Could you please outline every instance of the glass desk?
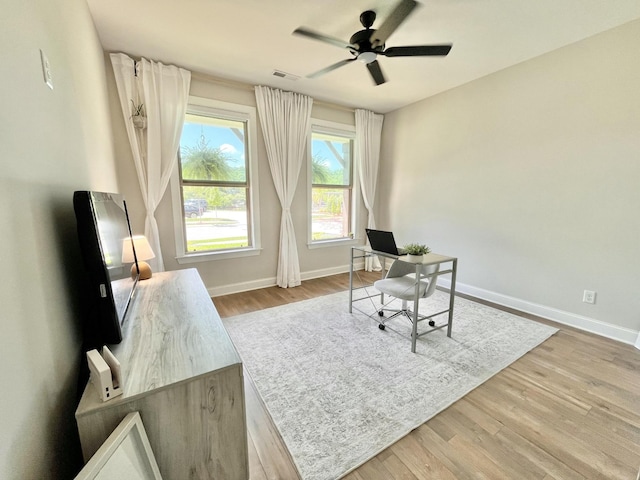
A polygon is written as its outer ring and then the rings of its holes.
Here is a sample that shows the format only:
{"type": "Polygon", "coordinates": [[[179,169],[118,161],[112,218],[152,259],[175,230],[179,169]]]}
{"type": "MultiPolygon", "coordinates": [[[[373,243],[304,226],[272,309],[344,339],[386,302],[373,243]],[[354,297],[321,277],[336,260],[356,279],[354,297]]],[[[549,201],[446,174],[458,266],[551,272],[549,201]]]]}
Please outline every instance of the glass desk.
{"type": "MultiPolygon", "coordinates": [[[[416,279],[434,281],[441,275],[451,275],[451,284],[449,294],[449,308],[427,316],[418,315],[418,308],[419,300],[418,293],[419,284],[416,280],[412,312],[413,316],[411,335],[411,351],[415,353],[417,338],[425,334],[447,327],[447,336],[451,337],[453,318],[456,277],[457,271],[457,258],[433,253],[423,255],[423,263],[416,263],[416,279]],[[436,326],[432,318],[444,314],[448,314],[447,324],[436,326]],[[439,267],[438,271],[428,274],[420,273],[423,265],[435,265],[439,267]],[[418,322],[428,319],[431,329],[418,333],[418,322]]],[[[354,264],[357,260],[373,256],[378,256],[382,265],[381,278],[386,278],[386,259],[406,261],[407,256],[398,256],[384,252],[376,251],[364,246],[356,246],[351,248],[349,284],[349,313],[352,313],[354,309],[377,321],[383,330],[384,324],[377,318],[384,304],[384,294],[378,291],[371,293],[366,289],[374,284],[354,287],[354,264]],[[357,302],[371,300],[379,298],[380,306],[373,315],[358,308],[357,302]],[[365,289],[365,295],[354,299],[354,290],[365,289]]]]}

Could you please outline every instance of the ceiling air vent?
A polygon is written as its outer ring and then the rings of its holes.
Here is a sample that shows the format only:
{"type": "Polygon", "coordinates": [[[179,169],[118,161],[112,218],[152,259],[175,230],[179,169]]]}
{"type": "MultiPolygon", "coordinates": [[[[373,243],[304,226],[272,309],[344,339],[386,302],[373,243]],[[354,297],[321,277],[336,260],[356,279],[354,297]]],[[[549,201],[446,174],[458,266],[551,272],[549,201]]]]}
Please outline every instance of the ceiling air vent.
{"type": "Polygon", "coordinates": [[[301,77],[288,73],[282,71],[274,70],[273,72],[273,76],[284,78],[289,80],[294,81],[298,80],[301,77]]]}

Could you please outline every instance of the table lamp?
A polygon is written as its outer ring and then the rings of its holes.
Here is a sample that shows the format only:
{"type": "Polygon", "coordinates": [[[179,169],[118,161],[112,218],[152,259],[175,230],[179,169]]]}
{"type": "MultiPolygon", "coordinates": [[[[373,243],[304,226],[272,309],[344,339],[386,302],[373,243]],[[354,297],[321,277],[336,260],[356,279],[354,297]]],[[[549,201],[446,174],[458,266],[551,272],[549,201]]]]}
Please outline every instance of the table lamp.
{"type": "Polygon", "coordinates": [[[145,280],[151,278],[152,274],[151,266],[144,260],[149,260],[156,257],[148,241],[144,235],[133,235],[135,236],[125,238],[123,244],[122,263],[133,263],[131,270],[131,276],[133,279],[137,275],[139,269],[139,280],[145,280]],[[137,258],[138,269],[136,269],[136,265],[133,253],[132,243],[135,250],[135,258],[137,258]]]}

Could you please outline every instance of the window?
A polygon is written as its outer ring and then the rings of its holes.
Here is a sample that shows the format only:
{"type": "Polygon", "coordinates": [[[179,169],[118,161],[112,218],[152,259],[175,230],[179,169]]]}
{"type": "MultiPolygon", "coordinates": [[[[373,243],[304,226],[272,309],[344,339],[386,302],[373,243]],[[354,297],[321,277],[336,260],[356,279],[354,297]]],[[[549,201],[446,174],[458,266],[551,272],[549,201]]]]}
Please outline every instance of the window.
{"type": "Polygon", "coordinates": [[[312,124],[310,158],[311,193],[310,208],[310,244],[340,240],[353,239],[354,210],[353,167],[354,132],[352,127],[313,120],[312,124]]]}
{"type": "Polygon", "coordinates": [[[194,257],[200,259],[204,255],[226,253],[236,255],[259,250],[258,215],[255,200],[257,196],[257,182],[251,177],[255,169],[255,108],[191,97],[180,140],[177,175],[178,190],[174,197],[179,199],[180,204],[174,207],[174,217],[179,218],[176,223],[182,230],[176,237],[178,258],[194,257]]]}

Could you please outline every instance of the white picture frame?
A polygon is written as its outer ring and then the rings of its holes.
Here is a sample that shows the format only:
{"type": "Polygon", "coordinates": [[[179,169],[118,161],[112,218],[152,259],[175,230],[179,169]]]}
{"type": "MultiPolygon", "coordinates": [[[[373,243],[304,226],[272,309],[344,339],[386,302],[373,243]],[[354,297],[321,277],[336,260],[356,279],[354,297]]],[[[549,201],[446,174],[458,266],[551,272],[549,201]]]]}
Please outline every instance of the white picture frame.
{"type": "Polygon", "coordinates": [[[162,478],[139,413],[133,412],[126,416],[75,478],[75,480],[110,480],[117,479],[138,480],[162,480],[162,478]]]}

